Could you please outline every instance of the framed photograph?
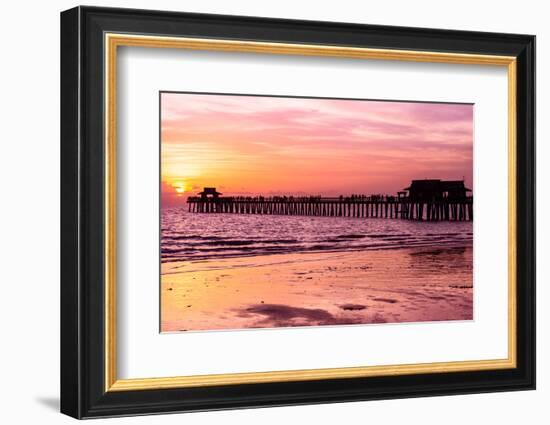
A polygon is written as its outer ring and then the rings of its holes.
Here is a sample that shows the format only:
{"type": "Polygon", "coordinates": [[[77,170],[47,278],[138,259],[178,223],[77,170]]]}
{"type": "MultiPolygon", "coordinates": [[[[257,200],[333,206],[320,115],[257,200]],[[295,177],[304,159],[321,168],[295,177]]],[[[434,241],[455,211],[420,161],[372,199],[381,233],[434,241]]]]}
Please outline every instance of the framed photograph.
{"type": "Polygon", "coordinates": [[[61,257],[61,412],[79,418],[534,389],[535,385],[535,94],[535,36],[121,9],[78,7],[61,13],[61,257]]]}

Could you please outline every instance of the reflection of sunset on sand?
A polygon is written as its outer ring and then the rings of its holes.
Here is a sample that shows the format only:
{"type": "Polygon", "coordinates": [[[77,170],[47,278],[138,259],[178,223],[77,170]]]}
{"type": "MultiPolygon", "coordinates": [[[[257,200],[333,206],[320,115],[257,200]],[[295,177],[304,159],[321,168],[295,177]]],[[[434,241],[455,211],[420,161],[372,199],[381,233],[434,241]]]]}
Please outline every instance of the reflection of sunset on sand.
{"type": "Polygon", "coordinates": [[[413,248],[350,252],[294,253],[187,262],[162,263],[161,294],[162,314],[161,327],[162,332],[248,328],[434,321],[441,320],[469,320],[473,318],[472,262],[472,248],[468,247],[413,248]]]}

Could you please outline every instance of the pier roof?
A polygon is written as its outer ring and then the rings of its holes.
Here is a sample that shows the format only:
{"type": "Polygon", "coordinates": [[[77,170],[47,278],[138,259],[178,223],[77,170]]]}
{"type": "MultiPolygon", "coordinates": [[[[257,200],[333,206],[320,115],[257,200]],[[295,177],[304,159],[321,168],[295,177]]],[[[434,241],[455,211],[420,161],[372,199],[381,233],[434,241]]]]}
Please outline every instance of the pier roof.
{"type": "Polygon", "coordinates": [[[460,180],[452,180],[446,181],[438,179],[425,179],[423,180],[412,180],[410,186],[402,189],[408,191],[426,191],[435,192],[439,191],[443,192],[445,191],[462,190],[471,191],[471,189],[465,187],[464,181],[460,180]]]}
{"type": "Polygon", "coordinates": [[[204,187],[202,191],[197,194],[202,195],[222,195],[222,193],[218,192],[217,191],[215,187],[204,187]]]}

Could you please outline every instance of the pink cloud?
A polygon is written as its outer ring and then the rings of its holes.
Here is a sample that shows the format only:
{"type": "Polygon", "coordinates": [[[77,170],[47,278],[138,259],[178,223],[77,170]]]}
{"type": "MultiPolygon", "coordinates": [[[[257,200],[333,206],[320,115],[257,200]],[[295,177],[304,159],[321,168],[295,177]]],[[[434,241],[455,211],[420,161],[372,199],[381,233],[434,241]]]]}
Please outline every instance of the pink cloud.
{"type": "Polygon", "coordinates": [[[184,180],[198,187],[204,185],[225,186],[228,193],[243,191],[254,193],[272,192],[333,194],[338,193],[394,193],[414,178],[464,179],[468,186],[472,186],[473,105],[451,104],[267,97],[163,93],[162,98],[162,172],[164,181],[184,180]]]}

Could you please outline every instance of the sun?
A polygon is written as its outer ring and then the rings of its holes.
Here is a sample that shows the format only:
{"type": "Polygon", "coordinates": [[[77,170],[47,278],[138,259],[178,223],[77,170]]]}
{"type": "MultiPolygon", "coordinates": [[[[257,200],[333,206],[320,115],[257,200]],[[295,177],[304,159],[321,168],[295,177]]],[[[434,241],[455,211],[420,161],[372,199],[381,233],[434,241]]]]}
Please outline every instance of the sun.
{"type": "Polygon", "coordinates": [[[177,181],[172,184],[172,186],[177,194],[179,196],[186,192],[186,186],[184,182],[177,181]]]}

